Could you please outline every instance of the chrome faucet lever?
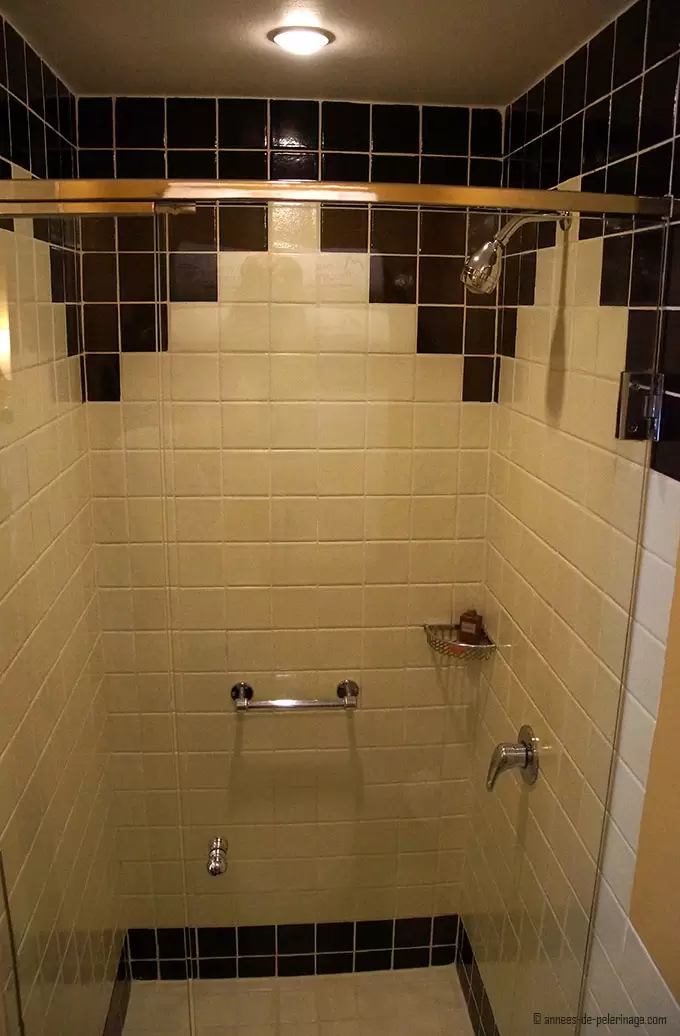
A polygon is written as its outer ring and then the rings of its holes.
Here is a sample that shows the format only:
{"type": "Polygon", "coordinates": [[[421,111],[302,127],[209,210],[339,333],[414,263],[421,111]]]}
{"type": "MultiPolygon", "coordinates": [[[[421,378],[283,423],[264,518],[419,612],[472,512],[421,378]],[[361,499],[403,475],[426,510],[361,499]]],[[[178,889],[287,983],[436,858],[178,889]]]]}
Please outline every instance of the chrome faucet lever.
{"type": "Polygon", "coordinates": [[[486,779],[486,791],[492,791],[500,774],[511,769],[520,768],[523,780],[531,786],[536,782],[539,770],[538,749],[538,741],[531,727],[523,724],[518,733],[517,743],[501,743],[496,746],[492,755],[486,779]]]}

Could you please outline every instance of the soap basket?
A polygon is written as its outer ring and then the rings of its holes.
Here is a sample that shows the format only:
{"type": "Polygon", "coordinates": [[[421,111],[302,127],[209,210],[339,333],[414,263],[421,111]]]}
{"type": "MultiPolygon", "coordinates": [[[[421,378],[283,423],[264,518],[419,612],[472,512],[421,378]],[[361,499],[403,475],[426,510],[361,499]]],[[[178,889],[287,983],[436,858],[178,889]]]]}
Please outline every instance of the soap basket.
{"type": "Polygon", "coordinates": [[[478,643],[468,643],[461,637],[460,625],[426,624],[423,627],[429,645],[431,649],[450,658],[454,663],[463,664],[469,662],[486,660],[491,658],[497,646],[492,642],[485,630],[482,631],[482,640],[478,643]]]}

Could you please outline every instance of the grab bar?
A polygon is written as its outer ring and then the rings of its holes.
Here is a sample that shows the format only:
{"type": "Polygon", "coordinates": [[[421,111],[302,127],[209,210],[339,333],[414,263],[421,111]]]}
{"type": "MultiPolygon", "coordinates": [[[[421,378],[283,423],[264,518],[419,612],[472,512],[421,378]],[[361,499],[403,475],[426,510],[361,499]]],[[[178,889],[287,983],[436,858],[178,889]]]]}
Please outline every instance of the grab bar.
{"type": "Polygon", "coordinates": [[[231,696],[238,711],[263,710],[328,709],[357,709],[360,688],[357,683],[349,678],[340,682],[337,687],[337,701],[317,699],[278,699],[254,701],[254,688],[246,682],[239,682],[231,689],[231,696]]]}

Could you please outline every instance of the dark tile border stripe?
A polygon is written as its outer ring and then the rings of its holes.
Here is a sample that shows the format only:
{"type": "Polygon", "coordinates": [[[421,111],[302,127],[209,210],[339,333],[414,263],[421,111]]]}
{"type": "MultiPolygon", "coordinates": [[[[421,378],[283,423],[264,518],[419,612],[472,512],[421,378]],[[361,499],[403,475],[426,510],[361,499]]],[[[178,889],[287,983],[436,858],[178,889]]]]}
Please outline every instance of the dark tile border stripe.
{"type": "Polygon", "coordinates": [[[130,929],[126,937],[120,974],[136,980],[257,977],[327,974],[420,967],[454,963],[457,957],[458,915],[439,915],[434,917],[331,923],[253,926],[225,928],[130,929]]]}
{"type": "Polygon", "coordinates": [[[458,924],[458,951],[456,963],[458,975],[465,1000],[474,1036],[501,1036],[496,1024],[491,1004],[485,989],[483,981],[462,917],[458,924]]]}
{"type": "Polygon", "coordinates": [[[122,978],[119,974],[115,979],[112,991],[111,998],[102,1036],[122,1036],[126,1018],[131,988],[131,982],[128,974],[124,974],[122,978]]]}

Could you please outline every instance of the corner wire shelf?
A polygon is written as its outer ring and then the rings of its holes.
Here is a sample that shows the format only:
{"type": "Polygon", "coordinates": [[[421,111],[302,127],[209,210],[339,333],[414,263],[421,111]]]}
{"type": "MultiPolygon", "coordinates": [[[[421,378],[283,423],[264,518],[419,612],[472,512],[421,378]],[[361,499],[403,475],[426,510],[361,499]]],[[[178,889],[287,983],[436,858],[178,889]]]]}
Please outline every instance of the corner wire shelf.
{"type": "Polygon", "coordinates": [[[491,658],[496,650],[496,644],[492,642],[485,630],[482,633],[482,640],[477,643],[469,643],[460,639],[460,629],[458,625],[443,624],[435,625],[426,624],[423,626],[428,644],[431,649],[449,658],[455,662],[461,664],[468,662],[486,660],[491,658]]]}

